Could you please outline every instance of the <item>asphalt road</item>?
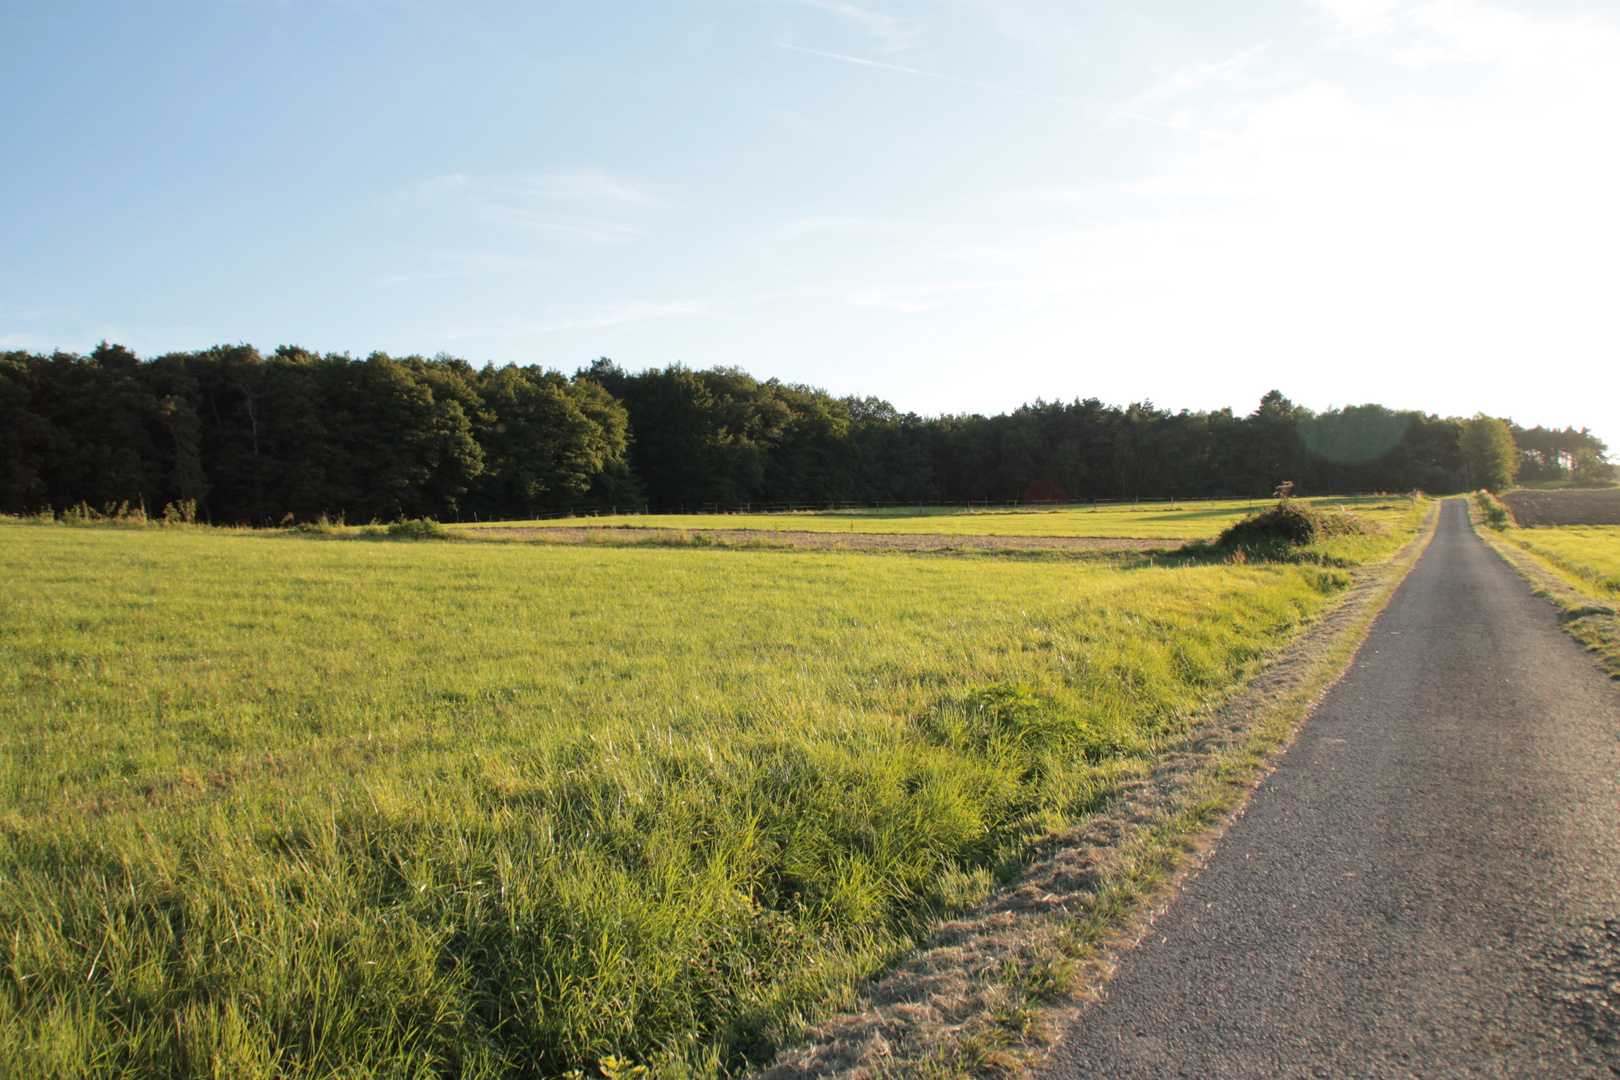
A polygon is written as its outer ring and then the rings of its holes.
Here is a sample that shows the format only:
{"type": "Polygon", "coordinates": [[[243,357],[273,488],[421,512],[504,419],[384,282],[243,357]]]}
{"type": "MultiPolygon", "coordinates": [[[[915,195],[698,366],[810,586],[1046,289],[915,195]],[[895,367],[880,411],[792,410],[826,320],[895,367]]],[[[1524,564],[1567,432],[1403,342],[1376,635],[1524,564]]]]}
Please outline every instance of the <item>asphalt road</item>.
{"type": "Polygon", "coordinates": [[[1620,1077],[1620,690],[1558,626],[1556,612],[1472,534],[1462,500],[1443,503],[1438,534],[1386,608],[1345,677],[1332,689],[1197,876],[1122,963],[1104,998],[1069,1027],[1042,1074],[1045,1079],[1199,1077],[1620,1077]]]}

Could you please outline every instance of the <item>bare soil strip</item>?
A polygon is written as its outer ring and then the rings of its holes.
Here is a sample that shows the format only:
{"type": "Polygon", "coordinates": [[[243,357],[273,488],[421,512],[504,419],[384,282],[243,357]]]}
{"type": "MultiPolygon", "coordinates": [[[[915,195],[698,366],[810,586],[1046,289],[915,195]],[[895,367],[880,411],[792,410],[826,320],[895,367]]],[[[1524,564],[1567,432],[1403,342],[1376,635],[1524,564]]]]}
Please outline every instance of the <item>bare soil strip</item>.
{"type": "Polygon", "coordinates": [[[735,529],[693,530],[612,527],[608,528],[547,527],[543,528],[482,528],[459,533],[466,536],[563,543],[605,542],[609,543],[682,542],[701,535],[718,544],[733,546],[773,546],[841,550],[874,549],[924,551],[962,549],[985,550],[1036,550],[1141,551],[1176,550],[1184,545],[1182,540],[1045,536],[928,534],[845,533],[735,529]]]}
{"type": "Polygon", "coordinates": [[[1215,714],[1124,781],[1108,807],[1072,830],[1045,839],[1025,872],[964,917],[941,926],[932,938],[884,978],[860,988],[849,1011],[812,1030],[807,1043],[781,1053],[758,1080],[990,1077],[1018,1075],[1043,1056],[1056,1029],[1099,993],[1121,955],[1133,947],[1266,774],[1270,755],[1288,742],[1318,700],[1346,669],[1375,619],[1433,535],[1438,514],[1432,510],[1418,536],[1387,562],[1355,571],[1356,581],[1340,604],[1265,665],[1215,714]]]}
{"type": "Polygon", "coordinates": [[[1531,490],[1511,491],[1501,497],[1521,527],[1593,525],[1620,525],[1620,487],[1611,489],[1531,490]]]}

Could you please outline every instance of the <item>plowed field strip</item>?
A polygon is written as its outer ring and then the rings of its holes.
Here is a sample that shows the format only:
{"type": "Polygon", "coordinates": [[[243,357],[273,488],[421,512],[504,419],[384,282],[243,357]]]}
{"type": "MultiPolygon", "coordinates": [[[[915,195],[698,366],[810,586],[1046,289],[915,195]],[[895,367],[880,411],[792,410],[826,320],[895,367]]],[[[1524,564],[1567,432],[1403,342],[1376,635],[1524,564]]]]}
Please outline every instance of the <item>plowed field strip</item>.
{"type": "Polygon", "coordinates": [[[983,550],[1091,550],[1100,551],[1180,549],[1182,540],[1046,536],[1000,536],[961,534],[905,534],[850,532],[846,533],[760,530],[695,530],[551,527],[547,528],[481,528],[473,534],[479,538],[498,538],[566,543],[601,542],[674,542],[686,537],[701,535],[726,545],[771,544],[804,548],[926,550],[957,548],[983,550]]]}

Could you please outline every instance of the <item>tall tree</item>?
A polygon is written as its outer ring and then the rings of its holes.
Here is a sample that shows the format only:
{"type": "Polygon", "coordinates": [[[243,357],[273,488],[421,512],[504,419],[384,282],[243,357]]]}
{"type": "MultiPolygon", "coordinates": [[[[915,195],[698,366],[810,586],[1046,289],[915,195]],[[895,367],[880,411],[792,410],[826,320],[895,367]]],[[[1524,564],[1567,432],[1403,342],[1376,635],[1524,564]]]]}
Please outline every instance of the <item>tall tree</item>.
{"type": "Polygon", "coordinates": [[[1464,423],[1459,446],[1466,474],[1466,481],[1472,486],[1500,493],[1513,485],[1519,467],[1519,454],[1508,424],[1499,418],[1478,414],[1464,423]]]}
{"type": "Polygon", "coordinates": [[[475,384],[485,409],[479,437],[486,454],[485,471],[479,483],[474,504],[481,514],[492,516],[530,516],[543,510],[577,505],[604,471],[622,469],[627,449],[628,420],[624,408],[596,381],[583,377],[570,382],[559,373],[534,367],[484,368],[475,384]]]}

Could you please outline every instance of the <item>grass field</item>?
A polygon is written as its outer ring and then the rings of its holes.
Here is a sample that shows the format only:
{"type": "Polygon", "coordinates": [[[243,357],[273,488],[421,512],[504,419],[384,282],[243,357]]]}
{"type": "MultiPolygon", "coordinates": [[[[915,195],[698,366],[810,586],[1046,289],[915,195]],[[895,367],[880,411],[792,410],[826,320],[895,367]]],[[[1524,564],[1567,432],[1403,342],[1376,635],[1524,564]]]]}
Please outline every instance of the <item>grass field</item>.
{"type": "Polygon", "coordinates": [[[1605,596],[1620,596],[1620,526],[1567,526],[1558,528],[1507,529],[1500,534],[1503,538],[1538,557],[1558,571],[1579,588],[1605,596]]]}
{"type": "MultiPolygon", "coordinates": [[[[1155,564],[1131,555],[1028,559],[709,549],[413,543],[206,530],[0,525],[0,1076],[236,1076],[623,1076],[630,1062],[667,1077],[725,1075],[764,1058],[944,915],[973,902],[1020,863],[1029,842],[1098,806],[1124,763],[1222,699],[1255,661],[1330,603],[1348,576],[1317,565],[1155,564]]],[[[1410,534],[1421,508],[1388,536],[1353,553],[1376,557],[1410,534]]]]}
{"type": "MultiPolygon", "coordinates": [[[[579,527],[582,523],[606,528],[749,529],[794,531],[1031,536],[1068,536],[1186,540],[1210,538],[1254,510],[1270,505],[1269,501],[1241,499],[1179,503],[990,509],[952,508],[912,508],[755,514],[685,514],[625,515],[456,526],[472,533],[483,527],[579,527]]],[[[1409,499],[1378,496],[1306,500],[1327,509],[1343,505],[1379,523],[1400,521],[1410,509],[1409,499]]]]}

